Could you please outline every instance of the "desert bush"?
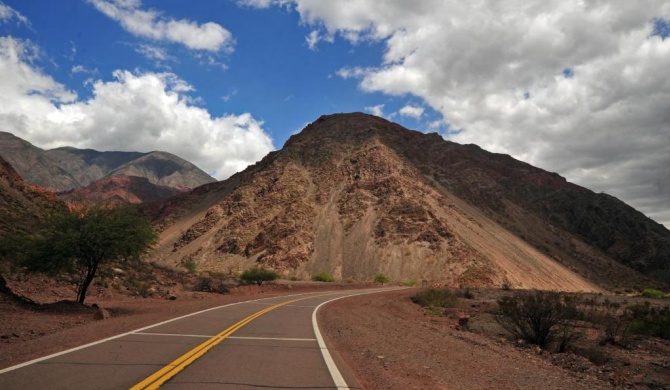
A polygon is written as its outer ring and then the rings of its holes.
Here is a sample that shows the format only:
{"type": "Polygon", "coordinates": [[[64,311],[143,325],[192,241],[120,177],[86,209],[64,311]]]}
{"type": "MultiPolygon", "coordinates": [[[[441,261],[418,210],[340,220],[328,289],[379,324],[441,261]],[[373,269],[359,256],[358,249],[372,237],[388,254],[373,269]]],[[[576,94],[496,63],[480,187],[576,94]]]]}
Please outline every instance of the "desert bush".
{"type": "Polygon", "coordinates": [[[416,281],[403,281],[402,280],[401,285],[407,287],[412,287],[416,285],[417,284],[416,281]]]}
{"type": "Polygon", "coordinates": [[[187,273],[193,274],[195,273],[197,269],[197,265],[195,261],[191,259],[189,259],[182,263],[182,266],[189,272],[187,273]]]}
{"type": "Polygon", "coordinates": [[[345,282],[348,283],[354,283],[354,279],[350,277],[349,277],[345,279],[345,282]]]}
{"type": "Polygon", "coordinates": [[[466,289],[463,293],[463,297],[466,299],[474,299],[475,297],[474,293],[471,292],[470,289],[466,289]]]}
{"type": "Polygon", "coordinates": [[[577,337],[569,333],[575,331],[568,322],[566,304],[562,299],[560,294],[552,292],[535,291],[534,293],[518,293],[513,296],[507,296],[498,300],[498,310],[496,316],[496,321],[516,338],[537,345],[542,348],[547,348],[550,343],[559,337],[559,348],[577,337]]]}
{"type": "Polygon", "coordinates": [[[300,278],[294,275],[293,275],[289,277],[289,280],[292,281],[299,281],[300,279],[300,278]]]}
{"type": "Polygon", "coordinates": [[[198,278],[192,287],[192,291],[207,292],[213,292],[223,294],[229,293],[228,287],[224,284],[220,278],[216,278],[205,276],[198,278]]]}
{"type": "Polygon", "coordinates": [[[273,270],[258,267],[254,267],[245,270],[240,276],[241,280],[246,283],[253,283],[261,286],[263,282],[275,280],[280,276],[273,270]]]}
{"type": "Polygon", "coordinates": [[[311,279],[312,281],[331,282],[335,282],[335,278],[329,273],[324,271],[322,272],[316,273],[312,275],[311,279]]]}
{"type": "Polygon", "coordinates": [[[631,318],[629,329],[632,333],[652,336],[670,340],[670,306],[659,308],[651,306],[648,301],[641,305],[634,305],[628,308],[631,318]]]}
{"type": "Polygon", "coordinates": [[[586,358],[592,363],[599,366],[603,365],[610,360],[608,355],[604,347],[600,346],[590,347],[582,349],[576,350],[577,354],[586,358]]]}
{"type": "Polygon", "coordinates": [[[603,329],[604,336],[600,344],[624,344],[627,336],[630,322],[630,318],[626,310],[621,310],[621,305],[606,299],[601,303],[599,311],[598,309],[591,319],[591,322],[601,325],[603,329]]]}
{"type": "Polygon", "coordinates": [[[428,288],[420,291],[415,295],[410,298],[414,303],[424,307],[443,308],[454,307],[457,302],[457,297],[452,293],[444,289],[428,288]]]}
{"type": "Polygon", "coordinates": [[[646,289],[641,292],[641,296],[648,298],[663,298],[667,297],[667,294],[661,291],[653,289],[646,289]]]}
{"type": "Polygon", "coordinates": [[[384,285],[384,284],[389,282],[389,278],[385,275],[383,273],[379,273],[375,275],[374,280],[373,278],[374,283],[376,283],[384,285]]]}

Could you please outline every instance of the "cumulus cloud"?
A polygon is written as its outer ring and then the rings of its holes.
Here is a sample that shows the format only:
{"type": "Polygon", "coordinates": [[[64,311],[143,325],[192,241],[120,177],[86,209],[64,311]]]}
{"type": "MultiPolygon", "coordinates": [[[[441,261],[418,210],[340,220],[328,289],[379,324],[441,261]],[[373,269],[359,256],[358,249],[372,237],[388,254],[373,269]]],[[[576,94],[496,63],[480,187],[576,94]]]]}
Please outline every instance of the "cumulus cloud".
{"type": "Polygon", "coordinates": [[[193,100],[187,93],[193,92],[193,87],[172,73],[133,73],[122,70],[115,71],[111,81],[95,80],[91,83],[92,97],[85,101],[78,100],[75,93],[67,90],[33,64],[36,48],[29,42],[3,36],[0,40],[0,99],[0,129],[11,132],[41,147],[50,148],[66,145],[101,150],[141,151],[164,150],[185,158],[219,179],[224,179],[261,158],[273,149],[272,141],[262,128],[263,124],[248,113],[213,117],[204,109],[191,104],[193,100]]]}
{"type": "Polygon", "coordinates": [[[140,0],[87,0],[101,12],[110,18],[120,23],[124,29],[134,35],[158,41],[168,41],[182,44],[190,49],[216,52],[220,51],[229,52],[233,51],[234,40],[230,32],[218,24],[211,22],[201,24],[185,19],[178,20],[165,17],[155,10],[142,10],[140,0]]]}
{"type": "Polygon", "coordinates": [[[0,1],[0,22],[7,22],[13,20],[17,21],[19,23],[27,25],[29,24],[29,20],[23,15],[17,11],[0,1]]]}
{"type": "Polygon", "coordinates": [[[410,117],[416,119],[420,119],[424,112],[424,108],[423,107],[410,105],[405,105],[397,112],[402,116],[410,117]]]}
{"type": "Polygon", "coordinates": [[[324,34],[332,34],[354,43],[363,40],[383,41],[387,47],[377,66],[363,68],[354,63],[338,72],[342,78],[359,78],[362,90],[393,95],[412,94],[441,114],[446,127],[460,130],[449,135],[455,142],[476,143],[488,150],[505,153],[552,171],[556,171],[578,184],[614,195],[670,227],[670,134],[670,3],[662,0],[595,2],[552,0],[541,2],[517,0],[478,2],[464,2],[455,0],[387,1],[382,8],[373,0],[349,1],[345,3],[308,0],[292,0],[290,7],[299,13],[303,24],[324,34]]]}
{"type": "Polygon", "coordinates": [[[365,107],[365,110],[373,115],[381,117],[384,117],[383,109],[385,105],[384,104],[380,104],[378,105],[365,107]]]}

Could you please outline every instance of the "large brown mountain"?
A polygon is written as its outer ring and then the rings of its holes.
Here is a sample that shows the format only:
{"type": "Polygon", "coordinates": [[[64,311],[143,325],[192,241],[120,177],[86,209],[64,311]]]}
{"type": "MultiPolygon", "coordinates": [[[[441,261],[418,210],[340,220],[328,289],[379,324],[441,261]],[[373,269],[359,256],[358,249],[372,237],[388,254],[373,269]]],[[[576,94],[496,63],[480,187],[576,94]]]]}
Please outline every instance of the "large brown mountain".
{"type": "Polygon", "coordinates": [[[618,200],[569,183],[563,178],[507,156],[487,152],[474,145],[459,145],[434,134],[416,132],[371,115],[356,113],[323,116],[287,141],[282,150],[271,153],[261,161],[223,182],[204,185],[187,194],[177,196],[152,210],[162,230],[161,241],[154,253],[155,259],[174,266],[192,259],[202,269],[243,268],[257,263],[303,278],[314,272],[328,271],[341,278],[368,279],[380,271],[394,280],[427,280],[460,286],[509,285],[515,287],[572,290],[593,290],[653,286],[650,276],[667,282],[670,268],[670,231],[618,200]]]}
{"type": "Polygon", "coordinates": [[[216,180],[189,162],[169,153],[156,151],[147,153],[131,152],[101,152],[94,150],[65,147],[48,150],[41,149],[9,133],[0,132],[0,155],[13,166],[20,175],[29,183],[58,191],[65,191],[89,186],[96,181],[116,176],[127,176],[144,177],[153,185],[170,187],[181,191],[188,190],[216,180]]]}

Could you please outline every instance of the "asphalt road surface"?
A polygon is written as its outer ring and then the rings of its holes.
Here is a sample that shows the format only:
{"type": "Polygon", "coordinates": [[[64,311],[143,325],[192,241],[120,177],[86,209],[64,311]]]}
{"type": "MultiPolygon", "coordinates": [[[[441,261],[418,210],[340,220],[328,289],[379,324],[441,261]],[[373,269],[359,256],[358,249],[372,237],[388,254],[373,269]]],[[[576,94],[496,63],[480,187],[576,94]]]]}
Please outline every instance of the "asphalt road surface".
{"type": "Polygon", "coordinates": [[[344,365],[335,361],[323,342],[316,321],[316,312],[321,304],[343,297],[386,290],[378,289],[297,294],[249,301],[222,306],[157,324],[67,351],[5,369],[0,371],[0,389],[138,389],[314,389],[346,389],[359,387],[344,365]]]}

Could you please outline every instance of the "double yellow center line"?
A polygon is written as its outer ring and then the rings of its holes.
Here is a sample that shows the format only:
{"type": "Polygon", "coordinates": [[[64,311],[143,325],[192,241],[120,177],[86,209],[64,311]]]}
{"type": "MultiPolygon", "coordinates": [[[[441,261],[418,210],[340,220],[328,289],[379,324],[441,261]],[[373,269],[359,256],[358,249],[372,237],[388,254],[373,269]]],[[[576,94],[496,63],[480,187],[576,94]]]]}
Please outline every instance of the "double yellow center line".
{"type": "Polygon", "coordinates": [[[280,307],[304,300],[324,296],[329,294],[321,294],[292,300],[274,305],[253,314],[245,318],[199,345],[189,351],[131,388],[131,390],[142,390],[157,389],[163,384],[196,360],[201,357],[212,348],[223,341],[240,328],[259,317],[267,313],[280,307]]]}

